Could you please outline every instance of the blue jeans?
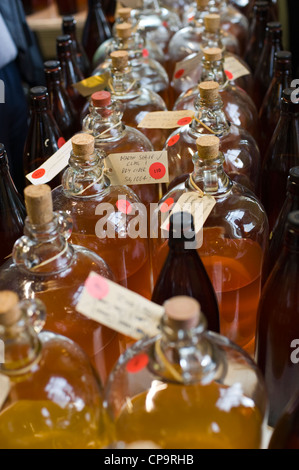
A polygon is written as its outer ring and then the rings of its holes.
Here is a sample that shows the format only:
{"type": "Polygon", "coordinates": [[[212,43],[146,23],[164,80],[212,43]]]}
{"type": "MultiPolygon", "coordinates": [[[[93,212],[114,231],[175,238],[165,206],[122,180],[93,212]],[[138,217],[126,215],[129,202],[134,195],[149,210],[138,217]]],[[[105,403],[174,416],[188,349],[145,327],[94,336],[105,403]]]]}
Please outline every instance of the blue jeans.
{"type": "Polygon", "coordinates": [[[4,103],[0,102],[0,142],[5,145],[8,157],[11,176],[19,192],[23,197],[24,182],[25,182],[23,166],[23,152],[28,130],[28,107],[22,84],[19,70],[17,66],[16,62],[12,62],[0,70],[0,78],[4,83],[4,103]]]}

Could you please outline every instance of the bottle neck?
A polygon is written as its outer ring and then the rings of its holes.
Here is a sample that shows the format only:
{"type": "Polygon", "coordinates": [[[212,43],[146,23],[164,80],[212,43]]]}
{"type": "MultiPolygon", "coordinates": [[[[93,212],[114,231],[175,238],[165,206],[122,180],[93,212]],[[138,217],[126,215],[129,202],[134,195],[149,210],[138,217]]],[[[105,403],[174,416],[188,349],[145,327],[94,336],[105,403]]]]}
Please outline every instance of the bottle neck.
{"type": "Polygon", "coordinates": [[[205,30],[203,33],[202,38],[202,42],[201,47],[202,49],[209,48],[218,48],[222,50],[222,54],[223,52],[224,54],[225,48],[223,41],[223,36],[221,32],[220,31],[214,32],[209,32],[205,30]]]}
{"type": "MultiPolygon", "coordinates": [[[[18,204],[21,204],[21,202],[19,194],[12,179],[9,168],[8,160],[7,155],[5,152],[4,154],[0,155],[0,184],[4,189],[5,193],[8,194],[8,193],[14,197],[18,198],[18,204]]],[[[15,207],[11,209],[16,209],[16,207],[15,207]]]]}
{"type": "Polygon", "coordinates": [[[151,10],[160,10],[160,8],[161,8],[158,0],[143,0],[143,4],[142,9],[151,10]]]}
{"type": "MultiPolygon", "coordinates": [[[[299,253],[299,230],[293,230],[293,229],[287,231],[285,236],[284,243],[284,255],[288,257],[288,253],[293,253],[297,255],[298,257],[299,253]]],[[[299,258],[298,261],[299,263],[299,258]]]]}
{"type": "Polygon", "coordinates": [[[104,142],[113,139],[117,138],[123,134],[123,125],[121,120],[123,112],[122,111],[122,106],[115,102],[107,106],[103,107],[97,107],[91,104],[90,109],[90,115],[85,119],[84,123],[84,127],[87,131],[91,132],[97,141],[104,142]]]}
{"type": "Polygon", "coordinates": [[[197,187],[207,195],[216,196],[222,196],[231,190],[233,183],[223,169],[224,158],[222,154],[220,153],[217,158],[203,160],[199,158],[197,151],[193,156],[194,170],[192,174],[192,179],[189,178],[188,184],[189,188],[194,190],[197,187]],[[196,187],[194,187],[193,182],[195,183],[196,187]]]}
{"type": "Polygon", "coordinates": [[[48,95],[43,97],[33,98],[31,101],[30,109],[31,113],[35,113],[37,114],[39,113],[50,112],[50,104],[48,95]]]}
{"type": "Polygon", "coordinates": [[[223,110],[223,103],[220,97],[212,100],[203,99],[199,96],[195,103],[195,111],[196,109],[195,117],[191,124],[191,128],[195,131],[202,133],[211,130],[215,135],[220,136],[227,135],[230,129],[230,125],[226,118],[225,114],[223,110]]]}
{"type": "Polygon", "coordinates": [[[205,59],[202,60],[203,67],[201,77],[201,81],[211,81],[211,80],[216,82],[221,86],[226,84],[228,80],[224,70],[223,61],[223,59],[214,61],[209,61],[205,59]]]}
{"type": "Polygon", "coordinates": [[[122,96],[127,95],[131,91],[137,90],[137,85],[136,81],[133,77],[131,71],[131,67],[127,67],[123,70],[119,70],[111,67],[111,82],[110,84],[112,93],[117,96],[117,95],[122,96]]]}
{"type": "Polygon", "coordinates": [[[143,38],[139,32],[137,32],[132,34],[129,38],[125,39],[117,37],[114,39],[113,44],[113,50],[117,51],[118,50],[123,50],[128,51],[130,60],[139,58],[142,59],[142,52],[145,47],[145,38],[143,38]]]}

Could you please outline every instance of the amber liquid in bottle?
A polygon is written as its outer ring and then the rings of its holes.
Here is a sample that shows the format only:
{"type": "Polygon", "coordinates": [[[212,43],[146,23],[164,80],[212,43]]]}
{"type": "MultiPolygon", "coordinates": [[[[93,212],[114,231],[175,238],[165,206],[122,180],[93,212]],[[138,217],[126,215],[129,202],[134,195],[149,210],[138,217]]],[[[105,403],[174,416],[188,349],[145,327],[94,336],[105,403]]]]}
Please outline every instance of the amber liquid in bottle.
{"type": "Polygon", "coordinates": [[[101,44],[107,39],[111,37],[111,30],[102,7],[102,3],[101,0],[88,0],[88,15],[84,26],[82,39],[82,43],[89,60],[92,64],[93,57],[96,51],[101,44]]]}

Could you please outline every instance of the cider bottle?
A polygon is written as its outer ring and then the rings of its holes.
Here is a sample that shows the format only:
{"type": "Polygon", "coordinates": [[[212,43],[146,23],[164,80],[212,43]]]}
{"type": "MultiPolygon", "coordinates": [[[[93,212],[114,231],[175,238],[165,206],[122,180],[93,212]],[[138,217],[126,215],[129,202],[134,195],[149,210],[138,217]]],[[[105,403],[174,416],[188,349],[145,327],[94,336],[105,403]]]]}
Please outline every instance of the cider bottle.
{"type": "MultiPolygon", "coordinates": [[[[220,315],[220,332],[249,352],[253,352],[256,326],[256,316],[261,289],[261,276],[263,259],[268,240],[268,223],[266,214],[259,201],[252,192],[240,184],[233,182],[223,170],[224,156],[219,151],[220,140],[215,136],[202,136],[196,141],[198,150],[193,156],[194,170],[186,181],[174,187],[163,196],[153,217],[159,220],[184,194],[193,192],[193,196],[198,196],[198,204],[216,203],[207,218],[202,230],[202,245],[198,248],[198,252],[211,280],[218,299],[220,315]],[[201,202],[203,196],[209,197],[201,202]]],[[[161,270],[168,251],[167,240],[163,231],[157,234],[156,238],[152,237],[152,258],[155,283],[161,270]]],[[[199,210],[195,221],[202,225],[199,210]]],[[[200,206],[205,212],[205,206],[200,206]]]]}
{"type": "Polygon", "coordinates": [[[11,254],[14,242],[20,237],[23,232],[23,228],[25,216],[25,207],[10,175],[8,160],[5,147],[1,142],[0,144],[0,237],[1,241],[0,250],[0,265],[4,262],[7,257],[11,254]]]}
{"type": "Polygon", "coordinates": [[[70,15],[78,13],[78,9],[77,0],[56,0],[57,8],[58,6],[58,11],[59,15],[63,16],[64,15],[70,15]]]}
{"type": "Polygon", "coordinates": [[[263,289],[258,311],[256,350],[256,360],[259,367],[264,376],[268,391],[269,401],[269,425],[274,427],[292,396],[299,391],[298,362],[299,314],[299,292],[298,288],[299,276],[299,210],[288,215],[283,248],[271,273],[263,289]]]}
{"type": "Polygon", "coordinates": [[[110,28],[112,28],[114,24],[115,20],[116,8],[117,4],[116,0],[103,0],[103,11],[109,24],[110,28]]]}
{"type": "Polygon", "coordinates": [[[152,292],[152,276],[149,255],[149,245],[147,237],[147,212],[145,207],[132,189],[126,186],[111,186],[109,176],[104,170],[104,163],[105,153],[95,149],[95,138],[89,134],[78,134],[72,138],[73,148],[70,157],[69,166],[64,173],[62,185],[53,192],[54,209],[65,211],[71,215],[73,219],[74,226],[71,238],[72,243],[90,249],[101,256],[111,268],[116,282],[150,299],[152,292]],[[137,216],[135,210],[140,211],[137,216]]]}
{"type": "Polygon", "coordinates": [[[111,30],[103,9],[101,0],[88,0],[88,14],[84,26],[82,36],[82,44],[89,60],[90,64],[93,64],[93,57],[96,51],[101,44],[107,39],[111,36],[111,30]]]}
{"type": "MultiPolygon", "coordinates": [[[[50,107],[49,95],[46,87],[33,87],[30,91],[30,116],[29,129],[24,149],[24,154],[23,159],[25,176],[35,170],[65,144],[65,139],[55,120],[50,107]]],[[[51,182],[52,188],[60,184],[61,179],[61,175],[57,175],[51,182]]],[[[26,184],[30,184],[26,178],[26,184]]]]}
{"type": "Polygon", "coordinates": [[[264,382],[257,367],[248,355],[221,335],[207,331],[205,317],[197,300],[186,296],[175,296],[164,303],[164,314],[160,321],[160,334],[150,339],[142,340],[123,354],[110,375],[105,392],[105,402],[110,420],[114,424],[115,440],[129,444],[139,440],[150,442],[162,449],[217,449],[260,448],[267,414],[266,408],[267,404],[264,382]]]}
{"type": "Polygon", "coordinates": [[[120,338],[116,332],[105,326],[78,313],[76,309],[78,301],[90,272],[94,271],[106,278],[114,279],[112,272],[103,259],[88,249],[72,245],[68,242],[72,231],[72,221],[68,214],[53,212],[51,189],[48,185],[30,185],[25,190],[25,202],[28,216],[25,221],[24,236],[17,240],[13,249],[13,260],[5,263],[0,270],[0,289],[12,289],[23,299],[40,299],[46,305],[47,313],[45,328],[58,334],[63,334],[77,343],[85,351],[104,384],[113,365],[120,353],[120,338]]]}
{"type": "Polygon", "coordinates": [[[38,299],[25,299],[20,302],[17,293],[10,291],[0,291],[0,338],[4,345],[4,363],[0,365],[0,379],[9,389],[8,394],[0,411],[0,449],[79,449],[102,448],[108,443],[104,425],[104,416],[102,400],[102,392],[98,378],[91,366],[86,355],[77,344],[66,337],[49,331],[41,331],[45,323],[46,312],[45,305],[38,299]]]}
{"type": "Polygon", "coordinates": [[[157,280],[154,289],[152,297],[152,301],[162,306],[166,300],[178,295],[185,295],[196,299],[205,313],[209,330],[219,333],[220,328],[219,321],[219,311],[217,299],[213,286],[196,249],[194,222],[192,214],[185,212],[176,212],[170,216],[170,223],[168,244],[169,250],[168,256],[157,280]]]}
{"type": "Polygon", "coordinates": [[[250,25],[249,32],[249,39],[245,53],[244,58],[247,63],[250,67],[254,74],[263,48],[266,31],[266,25],[269,20],[269,3],[266,1],[261,1],[259,0],[254,3],[253,10],[253,17],[250,25]]]}
{"type": "MultiPolygon", "coordinates": [[[[125,126],[122,122],[122,112],[121,105],[116,101],[111,102],[111,94],[105,91],[101,91],[93,94],[91,98],[90,114],[85,119],[83,123],[83,130],[92,135],[95,139],[95,148],[103,151],[108,155],[115,153],[142,152],[149,152],[153,151],[153,146],[146,136],[136,129],[129,126],[125,126]]],[[[160,193],[161,189],[159,184],[147,184],[143,185],[129,185],[140,199],[147,207],[152,203],[157,203],[160,198],[160,193]]]]}
{"type": "Polygon", "coordinates": [[[168,187],[169,189],[187,178],[193,169],[193,165],[192,158],[197,150],[196,141],[199,137],[207,135],[216,135],[220,140],[220,149],[224,157],[224,169],[231,179],[242,184],[257,194],[259,193],[260,173],[261,169],[259,149],[255,140],[246,130],[236,126],[228,120],[224,112],[220,91],[219,84],[213,81],[201,82],[198,88],[199,94],[195,104],[195,112],[194,119],[190,118],[190,123],[182,126],[178,129],[174,130],[167,140],[164,148],[168,153],[170,183],[168,187]]]}
{"type": "Polygon", "coordinates": [[[299,164],[299,135],[298,131],[299,125],[299,100],[296,93],[296,89],[288,88],[283,91],[281,102],[281,106],[280,117],[269,145],[262,169],[262,184],[261,193],[262,201],[268,215],[269,221],[271,231],[277,219],[285,199],[288,174],[290,169],[299,164]]]}
{"type": "Polygon", "coordinates": [[[269,145],[280,116],[280,112],[282,93],[285,88],[289,88],[291,86],[292,66],[292,56],[291,52],[285,51],[280,51],[275,53],[274,66],[274,75],[264,99],[259,112],[259,118],[261,130],[260,131],[260,147],[262,159],[264,159],[269,145]]]}
{"type": "Polygon", "coordinates": [[[279,419],[271,437],[268,448],[271,449],[299,449],[299,393],[296,393],[287,405],[279,419]]]}
{"type": "Polygon", "coordinates": [[[74,57],[78,67],[81,71],[84,77],[89,76],[91,66],[88,59],[87,55],[82,45],[81,41],[78,40],[77,33],[77,23],[76,19],[72,16],[64,16],[62,23],[62,31],[63,35],[70,35],[72,42],[72,49],[74,57]]]}

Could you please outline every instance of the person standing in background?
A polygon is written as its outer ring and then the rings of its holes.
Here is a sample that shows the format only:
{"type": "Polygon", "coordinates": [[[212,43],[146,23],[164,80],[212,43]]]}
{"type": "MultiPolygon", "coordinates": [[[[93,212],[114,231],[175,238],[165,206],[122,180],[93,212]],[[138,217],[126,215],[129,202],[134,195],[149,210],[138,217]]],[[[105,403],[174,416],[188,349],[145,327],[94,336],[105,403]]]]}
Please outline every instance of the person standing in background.
{"type": "Polygon", "coordinates": [[[0,55],[0,142],[4,144],[8,155],[10,170],[13,180],[19,192],[23,194],[24,185],[23,166],[23,151],[28,128],[28,108],[25,90],[38,85],[45,85],[45,77],[43,69],[43,61],[34,35],[27,24],[23,7],[21,0],[0,0],[0,42],[1,46],[0,55]]]}

